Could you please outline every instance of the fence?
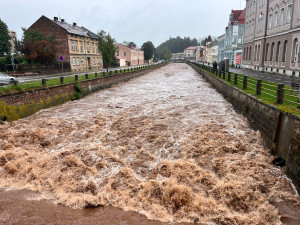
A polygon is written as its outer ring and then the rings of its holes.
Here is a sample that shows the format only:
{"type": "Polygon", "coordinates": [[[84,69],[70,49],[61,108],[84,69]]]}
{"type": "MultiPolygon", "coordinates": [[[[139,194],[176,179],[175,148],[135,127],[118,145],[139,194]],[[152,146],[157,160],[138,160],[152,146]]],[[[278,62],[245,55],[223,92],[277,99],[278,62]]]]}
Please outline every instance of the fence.
{"type": "Polygon", "coordinates": [[[19,86],[23,89],[32,89],[41,87],[46,86],[52,86],[71,83],[90,79],[95,79],[99,77],[116,76],[114,75],[136,71],[141,70],[158,66],[160,64],[151,64],[153,65],[142,66],[131,68],[121,69],[112,71],[104,72],[100,72],[81,74],[77,74],[68,76],[64,76],[53,78],[38,78],[31,81],[19,83],[20,82],[13,82],[11,86],[8,86],[4,87],[0,87],[0,94],[2,94],[10,91],[12,85],[13,86],[19,86]]]}
{"type": "Polygon", "coordinates": [[[292,87],[282,84],[278,84],[250,77],[229,72],[222,71],[203,64],[193,63],[193,64],[210,73],[216,76],[220,79],[225,81],[230,84],[244,90],[247,94],[253,94],[261,97],[261,98],[276,104],[283,105],[281,104],[289,105],[295,107],[300,108],[300,97],[299,84],[292,84],[292,87]]]}

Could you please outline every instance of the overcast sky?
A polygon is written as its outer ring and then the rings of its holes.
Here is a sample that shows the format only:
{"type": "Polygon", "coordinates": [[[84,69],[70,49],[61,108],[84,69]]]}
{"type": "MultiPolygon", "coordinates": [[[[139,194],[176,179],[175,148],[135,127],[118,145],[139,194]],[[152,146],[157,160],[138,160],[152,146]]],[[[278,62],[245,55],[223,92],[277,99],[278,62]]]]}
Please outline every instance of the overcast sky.
{"type": "Polygon", "coordinates": [[[232,9],[243,9],[247,0],[85,0],[0,0],[0,17],[7,25],[9,29],[17,31],[18,39],[22,37],[21,27],[27,28],[37,20],[42,14],[51,19],[55,16],[65,19],[66,22],[71,23],[76,22],[78,26],[83,26],[95,33],[103,29],[108,32],[120,43],[124,41],[133,41],[140,47],[145,41],[152,41],[156,47],[170,37],[187,36],[198,39],[209,35],[216,36],[222,35],[228,22],[228,17],[232,9]]]}

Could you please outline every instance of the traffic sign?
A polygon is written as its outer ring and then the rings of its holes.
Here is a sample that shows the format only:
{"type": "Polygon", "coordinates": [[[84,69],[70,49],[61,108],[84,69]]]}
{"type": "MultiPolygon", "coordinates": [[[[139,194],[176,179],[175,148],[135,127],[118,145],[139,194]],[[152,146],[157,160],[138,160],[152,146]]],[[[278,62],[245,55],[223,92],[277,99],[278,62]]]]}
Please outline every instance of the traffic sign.
{"type": "Polygon", "coordinates": [[[63,56],[61,56],[59,57],[60,61],[63,61],[64,57],[63,59],[63,56]]]}

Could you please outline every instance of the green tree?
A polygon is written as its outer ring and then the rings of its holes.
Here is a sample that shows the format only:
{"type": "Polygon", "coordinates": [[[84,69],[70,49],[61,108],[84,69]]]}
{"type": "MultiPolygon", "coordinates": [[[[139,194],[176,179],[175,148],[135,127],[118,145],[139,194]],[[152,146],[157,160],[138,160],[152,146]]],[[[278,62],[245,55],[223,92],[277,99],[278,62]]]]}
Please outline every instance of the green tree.
{"type": "Polygon", "coordinates": [[[151,60],[154,56],[155,52],[155,48],[152,42],[150,41],[146,42],[142,45],[141,49],[144,51],[144,58],[146,61],[151,60]]]}
{"type": "Polygon", "coordinates": [[[7,25],[0,19],[0,56],[4,56],[4,53],[9,54],[11,50],[11,42],[10,44],[11,37],[10,37],[7,25]]]}
{"type": "Polygon", "coordinates": [[[22,27],[23,32],[21,52],[22,51],[29,63],[48,63],[55,62],[55,53],[56,53],[54,44],[55,38],[53,35],[47,38],[41,33],[37,30],[30,30],[23,28],[22,27]]]}
{"type": "Polygon", "coordinates": [[[98,48],[100,53],[101,51],[103,63],[104,67],[108,69],[116,60],[115,57],[116,49],[114,44],[114,40],[109,33],[104,32],[106,31],[101,30],[98,34],[98,48]]]}
{"type": "Polygon", "coordinates": [[[128,45],[128,46],[133,47],[134,47],[134,48],[138,46],[133,42],[129,42],[128,45]]]}
{"type": "Polygon", "coordinates": [[[171,59],[171,53],[168,47],[165,47],[163,51],[163,58],[166,62],[167,61],[171,59]]]}

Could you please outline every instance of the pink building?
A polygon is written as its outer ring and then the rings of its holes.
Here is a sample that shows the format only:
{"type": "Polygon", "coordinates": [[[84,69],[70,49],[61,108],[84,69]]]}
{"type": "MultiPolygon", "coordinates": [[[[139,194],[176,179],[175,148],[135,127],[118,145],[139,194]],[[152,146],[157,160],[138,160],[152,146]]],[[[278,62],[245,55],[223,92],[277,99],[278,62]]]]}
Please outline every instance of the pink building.
{"type": "Polygon", "coordinates": [[[115,44],[116,48],[116,58],[119,63],[120,67],[129,66],[133,66],[140,65],[144,64],[144,52],[142,51],[138,48],[131,47],[120,44],[115,44]]]}

